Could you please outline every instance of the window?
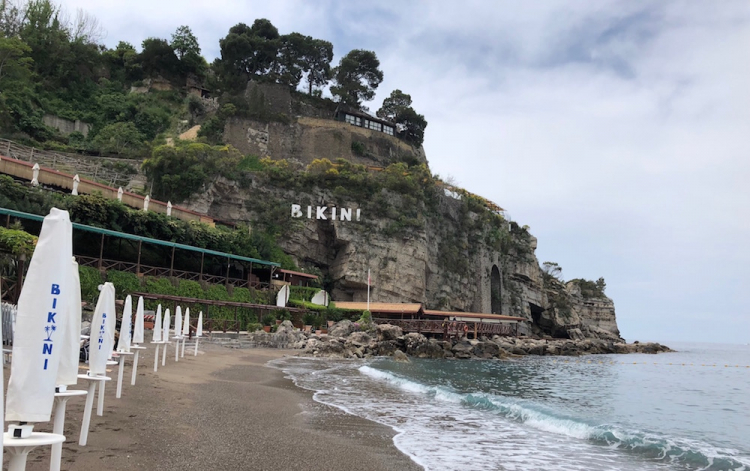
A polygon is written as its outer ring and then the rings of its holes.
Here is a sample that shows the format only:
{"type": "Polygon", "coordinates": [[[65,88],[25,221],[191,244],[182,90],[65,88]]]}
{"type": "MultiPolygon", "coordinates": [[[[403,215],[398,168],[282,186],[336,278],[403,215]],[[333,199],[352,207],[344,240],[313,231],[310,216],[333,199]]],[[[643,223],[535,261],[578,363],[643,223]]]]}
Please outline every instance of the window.
{"type": "Polygon", "coordinates": [[[366,119],[365,122],[365,126],[366,128],[378,131],[382,131],[382,126],[380,123],[366,119]]]}
{"type": "Polygon", "coordinates": [[[393,127],[385,125],[383,127],[383,132],[384,132],[389,135],[393,136],[394,135],[394,131],[393,127]]]}
{"type": "Polygon", "coordinates": [[[345,117],[345,121],[350,124],[358,126],[361,126],[361,118],[352,115],[346,114],[345,117]]]}

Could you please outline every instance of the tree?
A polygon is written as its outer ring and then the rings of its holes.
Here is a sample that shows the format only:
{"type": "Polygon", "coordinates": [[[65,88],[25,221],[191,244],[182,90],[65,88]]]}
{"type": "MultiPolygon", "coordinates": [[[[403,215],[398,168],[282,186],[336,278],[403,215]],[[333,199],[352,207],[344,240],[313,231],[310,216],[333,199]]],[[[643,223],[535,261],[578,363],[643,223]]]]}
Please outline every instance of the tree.
{"type": "Polygon", "coordinates": [[[278,83],[286,85],[292,89],[296,89],[302,79],[303,71],[303,57],[308,44],[313,38],[294,32],[287,35],[280,36],[279,41],[279,45],[277,58],[271,68],[271,77],[278,83]]]}
{"type": "Polygon", "coordinates": [[[8,38],[17,36],[21,29],[23,23],[24,11],[15,0],[0,0],[0,35],[8,38]]]}
{"type": "Polygon", "coordinates": [[[550,277],[559,280],[562,273],[562,269],[557,262],[552,262],[546,261],[542,264],[544,273],[550,277]]]}
{"type": "Polygon", "coordinates": [[[220,40],[221,59],[216,63],[228,84],[233,88],[244,86],[245,82],[254,77],[266,76],[276,62],[280,43],[278,31],[268,19],[257,19],[250,28],[242,22],[232,27],[226,37],[220,40]]]}
{"type": "Polygon", "coordinates": [[[120,122],[103,127],[91,142],[103,152],[110,152],[120,154],[130,150],[134,150],[142,144],[142,137],[135,125],[129,122],[126,123],[120,122]]]}
{"type": "Polygon", "coordinates": [[[104,38],[106,34],[101,24],[97,18],[81,9],[77,9],[75,20],[70,25],[70,34],[73,42],[81,42],[87,44],[96,44],[104,38]]]}
{"type": "Polygon", "coordinates": [[[142,44],[142,51],[139,56],[139,62],[145,75],[151,77],[158,75],[170,80],[176,79],[180,74],[181,65],[177,56],[174,50],[166,40],[157,38],[146,38],[142,44]]]}
{"type": "Polygon", "coordinates": [[[194,55],[192,56],[200,56],[201,50],[196,37],[193,34],[191,30],[188,26],[183,25],[177,28],[177,30],[172,35],[172,39],[171,46],[178,58],[181,62],[186,56],[194,55]]]}
{"type": "Polygon", "coordinates": [[[106,50],[102,55],[104,63],[108,66],[110,79],[120,81],[122,84],[142,79],[143,73],[138,54],[133,45],[124,41],[120,41],[115,49],[106,50]]]}
{"type": "Polygon", "coordinates": [[[377,112],[377,116],[395,123],[401,136],[408,140],[413,142],[418,146],[422,144],[424,139],[424,133],[427,123],[423,115],[417,113],[411,106],[412,101],[411,96],[397,89],[393,91],[389,97],[385,99],[382,106],[377,112]]]}
{"type": "Polygon", "coordinates": [[[363,50],[352,50],[342,58],[338,66],[333,70],[333,78],[335,85],[331,87],[331,92],[341,102],[350,106],[360,108],[363,101],[369,101],[374,97],[375,91],[383,79],[383,72],[379,69],[380,63],[374,52],[363,50]]]}
{"type": "MultiPolygon", "coordinates": [[[[0,85],[4,77],[18,77],[19,74],[26,76],[31,67],[32,59],[26,56],[32,51],[26,44],[16,37],[6,38],[0,37],[0,85]]],[[[3,88],[0,88],[0,93],[2,93],[3,88]]]]}
{"type": "Polygon", "coordinates": [[[606,283],[603,277],[600,277],[595,283],[597,290],[601,293],[599,294],[604,295],[606,288],[606,283]]]}
{"type": "Polygon", "coordinates": [[[333,45],[328,41],[311,38],[307,44],[302,59],[302,69],[307,73],[308,93],[312,94],[314,87],[322,87],[326,85],[331,78],[331,70],[330,63],[333,57],[333,45]]]}
{"type": "Polygon", "coordinates": [[[397,89],[392,92],[390,96],[385,99],[380,109],[376,113],[377,116],[383,119],[395,122],[397,115],[405,108],[411,106],[412,102],[411,96],[402,92],[401,90],[397,89]]]}

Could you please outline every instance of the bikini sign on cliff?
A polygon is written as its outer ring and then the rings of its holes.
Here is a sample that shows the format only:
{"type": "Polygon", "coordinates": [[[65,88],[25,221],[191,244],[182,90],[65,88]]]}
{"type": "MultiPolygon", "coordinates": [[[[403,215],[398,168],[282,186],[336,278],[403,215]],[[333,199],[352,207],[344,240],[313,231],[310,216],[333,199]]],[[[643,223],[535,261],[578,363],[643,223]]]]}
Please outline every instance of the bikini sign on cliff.
{"type": "MultiPolygon", "coordinates": [[[[306,215],[308,219],[329,220],[352,221],[353,214],[355,221],[360,221],[361,215],[361,210],[359,209],[354,210],[350,208],[342,208],[322,206],[307,206],[306,211],[306,215]]],[[[302,206],[298,204],[291,204],[291,218],[302,218],[305,214],[303,213],[302,206]]]]}

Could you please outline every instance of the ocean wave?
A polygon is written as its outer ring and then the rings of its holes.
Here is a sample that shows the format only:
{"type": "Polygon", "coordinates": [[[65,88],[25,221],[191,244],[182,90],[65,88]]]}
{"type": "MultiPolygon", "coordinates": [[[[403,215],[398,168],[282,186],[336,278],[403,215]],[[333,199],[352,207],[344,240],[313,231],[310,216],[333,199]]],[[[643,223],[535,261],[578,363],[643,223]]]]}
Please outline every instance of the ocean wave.
{"type": "Polygon", "coordinates": [[[663,436],[658,433],[626,429],[616,425],[587,423],[574,417],[561,415],[546,409],[540,405],[488,393],[458,393],[446,387],[426,385],[370,366],[361,366],[359,372],[374,380],[386,382],[390,385],[410,393],[424,395],[436,401],[443,401],[466,406],[476,410],[484,410],[520,424],[548,433],[557,434],[638,455],[649,460],[672,463],[689,469],[750,471],[750,457],[743,456],[736,450],[714,446],[701,441],[684,438],[663,436]]]}

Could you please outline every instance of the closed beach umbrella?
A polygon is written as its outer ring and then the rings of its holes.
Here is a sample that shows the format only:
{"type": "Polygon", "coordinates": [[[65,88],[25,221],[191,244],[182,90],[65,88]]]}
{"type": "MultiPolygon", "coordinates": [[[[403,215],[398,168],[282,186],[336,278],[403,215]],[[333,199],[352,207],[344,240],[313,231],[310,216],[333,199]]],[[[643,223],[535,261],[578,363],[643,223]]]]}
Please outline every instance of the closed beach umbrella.
{"type": "Polygon", "coordinates": [[[162,354],[162,366],[164,366],[166,362],[166,357],[167,349],[169,341],[170,319],[170,310],[166,308],[163,326],[162,338],[164,343],[164,346],[162,354]]]}
{"type": "Polygon", "coordinates": [[[175,319],[174,332],[175,337],[180,337],[181,335],[182,323],[182,311],[180,306],[177,306],[176,309],[175,319]]]}
{"type": "Polygon", "coordinates": [[[189,335],[190,327],[189,323],[190,313],[189,308],[186,308],[185,315],[183,323],[182,333],[186,336],[189,335]]]}
{"type": "Polygon", "coordinates": [[[143,297],[139,297],[137,305],[135,317],[135,321],[132,338],[132,343],[137,344],[144,343],[144,301],[143,297]]]}
{"type": "Polygon", "coordinates": [[[49,215],[44,218],[37,245],[29,265],[27,276],[20,295],[14,335],[13,358],[7,392],[6,415],[5,420],[24,422],[46,422],[50,420],[66,325],[67,314],[73,289],[71,270],[72,244],[72,227],[68,212],[52,208],[49,215]]]}
{"type": "Polygon", "coordinates": [[[195,337],[194,356],[197,356],[199,339],[202,335],[202,331],[203,315],[201,310],[199,313],[196,330],[195,337]]]}
{"type": "Polygon", "coordinates": [[[115,288],[112,283],[108,282],[102,285],[92,321],[89,352],[89,374],[92,376],[100,375],[105,377],[107,362],[110,354],[113,338],[109,332],[111,325],[109,319],[115,317],[115,288]]]}
{"type": "Polygon", "coordinates": [[[67,326],[62,339],[62,352],[56,385],[61,386],[68,386],[77,384],[80,352],[81,316],[81,298],[80,281],[78,265],[73,258],[70,268],[72,284],[71,295],[69,299],[67,326]]]}
{"type": "Polygon", "coordinates": [[[157,311],[154,324],[152,342],[158,342],[162,341],[162,307],[160,303],[157,308],[157,311]]]}
{"type": "Polygon", "coordinates": [[[169,337],[170,325],[170,311],[168,308],[165,310],[165,314],[163,324],[163,328],[162,337],[164,341],[168,341],[169,337]]]}
{"type": "Polygon", "coordinates": [[[124,305],[119,339],[117,349],[120,352],[128,352],[130,349],[131,327],[132,319],[132,299],[130,295],[128,295],[125,300],[124,305]]]}
{"type": "Polygon", "coordinates": [[[184,357],[185,344],[190,332],[189,317],[189,312],[190,314],[189,308],[186,308],[182,331],[183,337],[181,352],[181,357],[184,357]]]}
{"type": "Polygon", "coordinates": [[[115,344],[116,318],[116,311],[115,304],[112,304],[111,311],[107,311],[112,314],[107,316],[106,321],[107,326],[106,330],[110,338],[109,345],[108,343],[109,348],[108,352],[107,357],[110,361],[113,357],[112,354],[115,348],[115,344]]]}

